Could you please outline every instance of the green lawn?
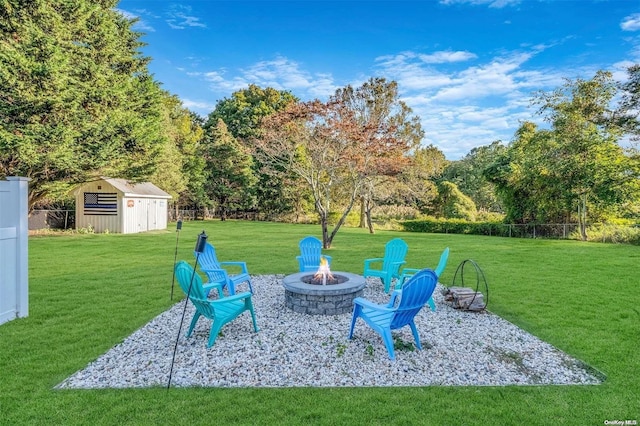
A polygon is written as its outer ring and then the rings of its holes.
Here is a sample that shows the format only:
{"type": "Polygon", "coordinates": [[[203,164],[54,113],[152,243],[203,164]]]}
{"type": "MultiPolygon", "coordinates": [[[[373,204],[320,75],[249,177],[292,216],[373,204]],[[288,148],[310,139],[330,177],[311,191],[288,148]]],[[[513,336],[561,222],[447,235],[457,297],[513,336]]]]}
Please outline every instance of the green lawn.
{"type": "MultiPolygon", "coordinates": [[[[414,388],[301,388],[190,389],[54,390],[53,386],[85,366],[174,303],[169,299],[177,232],[172,230],[138,235],[72,235],[29,238],[30,317],[0,325],[0,424],[367,424],[555,424],[602,425],[607,420],[640,420],[640,247],[578,242],[381,231],[373,235],[359,229],[341,229],[327,254],[333,255],[332,269],[361,273],[364,258],[382,256],[386,241],[399,236],[409,243],[408,267],[435,266],[445,245],[451,248],[448,266],[440,280],[449,285],[460,261],[473,258],[482,268],[490,286],[489,309],[607,375],[605,383],[595,386],[436,387],[414,388]]],[[[297,242],[306,235],[319,235],[320,226],[228,221],[186,222],[180,234],[178,258],[192,262],[196,237],[204,229],[217,249],[219,260],[245,260],[252,274],[289,273],[297,270],[297,242]]]]}

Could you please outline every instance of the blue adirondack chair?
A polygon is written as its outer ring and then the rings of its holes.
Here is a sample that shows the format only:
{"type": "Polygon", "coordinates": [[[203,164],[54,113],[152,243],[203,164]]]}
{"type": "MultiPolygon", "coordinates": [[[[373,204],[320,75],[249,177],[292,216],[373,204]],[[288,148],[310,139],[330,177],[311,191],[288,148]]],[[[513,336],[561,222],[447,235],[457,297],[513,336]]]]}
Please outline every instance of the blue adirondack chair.
{"type": "Polygon", "coordinates": [[[362,318],[374,331],[381,335],[391,360],[395,360],[394,346],[391,331],[409,325],[411,329],[418,349],[422,349],[418,332],[414,321],[415,317],[431,296],[437,283],[437,278],[434,272],[428,268],[420,271],[410,278],[401,291],[396,289],[392,294],[389,303],[385,305],[376,304],[360,297],[354,299],[354,309],[348,338],[352,339],[355,324],[358,318],[362,318]],[[396,302],[399,297],[399,303],[396,302]]]}
{"type": "Polygon", "coordinates": [[[393,278],[398,278],[399,268],[405,263],[405,259],[408,249],[408,245],[401,238],[396,238],[389,241],[385,246],[384,258],[375,258],[365,259],[364,264],[364,271],[363,275],[365,278],[370,276],[375,277],[379,277],[384,285],[384,291],[389,292],[393,278]],[[376,270],[372,265],[379,266],[376,270]]]}
{"type": "Polygon", "coordinates": [[[326,255],[322,255],[321,251],[322,249],[322,243],[317,237],[309,236],[302,239],[299,243],[300,255],[296,257],[299,263],[299,268],[300,272],[317,271],[320,265],[320,258],[323,257],[327,260],[329,267],[332,259],[331,256],[326,255]]]}
{"type": "Polygon", "coordinates": [[[253,293],[251,278],[247,269],[246,262],[238,261],[231,261],[219,262],[217,258],[214,246],[210,243],[206,243],[204,252],[199,255],[194,250],[194,256],[197,258],[200,269],[207,277],[209,283],[217,283],[221,284],[223,288],[227,287],[230,295],[236,294],[236,286],[244,282],[248,283],[249,292],[253,293]],[[233,268],[234,274],[230,273],[226,268],[233,268]]]}
{"type": "MultiPolygon", "coordinates": [[[[405,281],[419,271],[421,269],[408,268],[404,268],[401,273],[400,278],[397,280],[395,288],[397,289],[401,289],[405,281]]],[[[448,260],[449,252],[449,247],[446,247],[441,254],[439,262],[435,270],[434,271],[438,279],[441,275],[445,268],[448,260]]],[[[436,307],[432,297],[431,297],[428,302],[431,310],[435,312],[436,311],[436,307]]]]}
{"type": "Polygon", "coordinates": [[[207,299],[201,277],[194,270],[191,266],[184,261],[177,262],[175,269],[176,278],[181,288],[195,306],[196,310],[187,333],[187,337],[190,337],[197,322],[201,316],[210,319],[212,323],[207,347],[211,347],[215,342],[218,335],[222,327],[226,324],[232,321],[246,311],[250,312],[253,324],[254,331],[258,332],[258,329],[250,292],[245,292],[216,299],[207,299]]]}

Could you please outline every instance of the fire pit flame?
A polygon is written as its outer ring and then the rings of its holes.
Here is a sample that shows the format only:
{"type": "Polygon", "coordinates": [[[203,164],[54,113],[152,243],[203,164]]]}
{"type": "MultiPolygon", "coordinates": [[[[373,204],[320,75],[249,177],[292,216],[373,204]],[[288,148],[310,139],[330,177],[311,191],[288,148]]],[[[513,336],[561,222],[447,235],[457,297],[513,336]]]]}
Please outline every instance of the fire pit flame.
{"type": "Polygon", "coordinates": [[[316,280],[322,280],[322,284],[326,286],[327,280],[333,280],[334,278],[330,271],[329,264],[327,260],[324,256],[321,255],[319,268],[313,277],[316,280]]]}

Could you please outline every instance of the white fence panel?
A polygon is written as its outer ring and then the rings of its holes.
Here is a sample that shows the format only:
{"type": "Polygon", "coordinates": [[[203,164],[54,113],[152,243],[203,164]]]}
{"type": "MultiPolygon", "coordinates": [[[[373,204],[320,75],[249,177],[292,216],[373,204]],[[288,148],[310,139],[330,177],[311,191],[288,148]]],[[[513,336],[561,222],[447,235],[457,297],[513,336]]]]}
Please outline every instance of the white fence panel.
{"type": "Polygon", "coordinates": [[[8,177],[6,181],[0,179],[0,325],[16,318],[28,316],[28,183],[29,179],[20,177],[8,177]]]}

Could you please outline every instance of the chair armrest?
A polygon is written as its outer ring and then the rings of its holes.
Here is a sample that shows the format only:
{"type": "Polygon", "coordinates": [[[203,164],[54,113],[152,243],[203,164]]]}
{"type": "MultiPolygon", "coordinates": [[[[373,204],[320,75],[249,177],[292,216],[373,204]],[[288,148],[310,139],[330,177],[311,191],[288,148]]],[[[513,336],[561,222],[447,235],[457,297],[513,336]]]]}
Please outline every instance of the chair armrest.
{"type": "Polygon", "coordinates": [[[219,262],[221,266],[237,266],[241,268],[243,274],[244,273],[248,273],[246,262],[242,261],[228,261],[224,262],[219,262]]]}
{"type": "Polygon", "coordinates": [[[384,258],[372,258],[368,259],[365,259],[364,262],[364,267],[365,269],[369,269],[369,265],[372,263],[379,262],[383,262],[384,260],[384,258]]]}
{"type": "Polygon", "coordinates": [[[211,290],[215,288],[218,292],[218,297],[221,298],[223,297],[223,284],[216,282],[211,282],[203,284],[203,288],[205,292],[205,294],[209,295],[211,290]]]}
{"type": "Polygon", "coordinates": [[[392,265],[394,265],[395,270],[398,271],[402,265],[406,263],[406,261],[398,261],[396,262],[391,262],[392,265]]]}
{"type": "Polygon", "coordinates": [[[358,297],[353,300],[354,304],[356,304],[369,308],[382,311],[390,311],[393,309],[389,309],[388,306],[376,304],[366,299],[359,297],[358,297]]]}
{"type": "Polygon", "coordinates": [[[217,304],[235,301],[238,300],[242,300],[247,298],[251,298],[251,293],[249,292],[243,292],[237,294],[224,297],[220,299],[213,300],[209,300],[209,302],[213,304],[217,304]]]}
{"type": "Polygon", "coordinates": [[[398,281],[396,285],[396,288],[400,288],[404,284],[406,279],[411,277],[421,270],[420,269],[414,268],[403,268],[398,279],[398,281]]]}
{"type": "Polygon", "coordinates": [[[413,275],[421,270],[422,269],[414,268],[403,268],[401,272],[401,275],[406,275],[410,276],[413,275]]]}
{"type": "Polygon", "coordinates": [[[391,299],[389,299],[389,304],[388,302],[385,306],[390,309],[395,309],[396,307],[395,305],[400,302],[400,299],[402,299],[402,289],[397,289],[392,291],[394,292],[392,293],[391,294],[391,299]]]}

